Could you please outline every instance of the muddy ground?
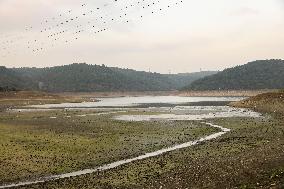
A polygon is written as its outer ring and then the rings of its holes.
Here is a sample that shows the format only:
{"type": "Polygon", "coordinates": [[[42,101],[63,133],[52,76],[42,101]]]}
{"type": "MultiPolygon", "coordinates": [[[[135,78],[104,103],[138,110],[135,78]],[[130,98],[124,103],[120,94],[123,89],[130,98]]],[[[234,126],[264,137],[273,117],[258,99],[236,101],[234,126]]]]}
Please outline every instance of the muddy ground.
{"type": "MultiPolygon", "coordinates": [[[[211,141],[205,142],[195,146],[170,152],[160,156],[134,162],[109,170],[77,177],[52,181],[42,184],[36,184],[17,188],[95,188],[99,189],[120,188],[164,188],[168,189],[175,188],[185,189],[190,188],[284,188],[284,117],[281,110],[284,103],[281,94],[273,93],[255,97],[233,105],[254,109],[263,113],[263,117],[257,118],[221,118],[209,120],[211,122],[231,129],[231,132],[211,141]]],[[[154,122],[140,123],[122,122],[106,119],[108,117],[84,117],[75,120],[62,118],[66,116],[73,116],[81,112],[60,112],[56,111],[48,113],[42,112],[35,115],[23,113],[16,118],[6,113],[1,114],[0,128],[2,136],[0,140],[3,148],[0,156],[1,170],[1,183],[7,183],[25,178],[31,178],[47,173],[58,173],[96,165],[121,158],[136,155],[144,150],[153,150],[176,143],[180,143],[215,131],[204,127],[200,130],[195,130],[200,123],[196,122],[154,122]],[[157,139],[145,145],[148,137],[157,139]],[[97,145],[103,148],[98,149],[107,149],[102,151],[92,147],[97,145]],[[123,140],[127,139],[122,145],[117,142],[123,140]],[[78,149],[77,153],[73,152],[74,148],[78,149]],[[57,119],[49,119],[54,116],[57,119]],[[124,149],[122,154],[120,148],[124,149]],[[113,143],[113,139],[118,140],[113,143]],[[92,154],[91,158],[87,154],[92,154]],[[32,161],[28,161],[31,157],[32,161]]]]}

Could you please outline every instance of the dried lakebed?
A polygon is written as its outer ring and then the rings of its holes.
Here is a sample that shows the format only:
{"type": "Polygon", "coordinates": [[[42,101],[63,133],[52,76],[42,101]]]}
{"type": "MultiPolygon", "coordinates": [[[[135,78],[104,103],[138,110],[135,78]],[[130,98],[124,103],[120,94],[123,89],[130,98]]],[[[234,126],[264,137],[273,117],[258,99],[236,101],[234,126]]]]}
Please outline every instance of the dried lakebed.
{"type": "MultiPolygon", "coordinates": [[[[73,117],[101,116],[109,114],[120,114],[118,115],[113,115],[112,119],[129,122],[138,121],[147,121],[145,122],[154,121],[182,121],[197,120],[201,123],[214,128],[218,128],[219,132],[211,134],[201,138],[172,146],[173,147],[168,147],[149,153],[132,158],[126,159],[105,165],[99,166],[93,169],[88,169],[62,174],[47,177],[43,177],[31,181],[15,183],[10,184],[1,186],[0,188],[8,188],[20,186],[24,186],[56,180],[66,178],[79,176],[110,169],[139,160],[141,160],[152,157],[158,156],[165,153],[179,149],[186,148],[191,146],[198,145],[199,143],[217,138],[225,134],[231,130],[221,126],[210,123],[206,119],[227,117],[258,117],[262,115],[245,109],[230,108],[225,106],[219,107],[208,106],[202,107],[197,106],[193,107],[187,106],[177,106],[173,108],[166,108],[168,107],[160,108],[143,108],[145,109],[126,108],[122,111],[121,109],[116,111],[112,109],[106,110],[105,108],[102,113],[84,114],[73,115],[73,117]],[[135,115],[130,113],[135,111],[135,115]]],[[[58,117],[49,117],[52,119],[56,119],[58,117]]]]}

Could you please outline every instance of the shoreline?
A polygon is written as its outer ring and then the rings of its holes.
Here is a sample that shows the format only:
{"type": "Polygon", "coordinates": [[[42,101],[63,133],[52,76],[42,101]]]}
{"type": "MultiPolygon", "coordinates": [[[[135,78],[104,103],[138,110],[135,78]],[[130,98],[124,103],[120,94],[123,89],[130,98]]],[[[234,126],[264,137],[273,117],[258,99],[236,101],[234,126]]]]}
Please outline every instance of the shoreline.
{"type": "Polygon", "coordinates": [[[215,91],[151,91],[137,92],[133,91],[127,92],[70,92],[54,93],[54,94],[67,97],[74,96],[84,98],[89,98],[94,97],[92,98],[107,97],[115,97],[136,96],[175,96],[196,97],[250,97],[255,96],[259,94],[270,92],[274,92],[278,90],[217,90],[215,91]]]}

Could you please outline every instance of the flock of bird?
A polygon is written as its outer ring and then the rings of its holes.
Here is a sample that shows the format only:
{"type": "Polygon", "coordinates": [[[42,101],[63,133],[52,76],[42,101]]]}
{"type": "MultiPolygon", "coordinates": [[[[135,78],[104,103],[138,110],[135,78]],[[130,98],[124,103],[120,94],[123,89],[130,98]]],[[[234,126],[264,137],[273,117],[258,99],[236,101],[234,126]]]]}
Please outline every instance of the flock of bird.
{"type": "Polygon", "coordinates": [[[114,0],[100,6],[94,7],[94,5],[85,3],[79,5],[75,8],[43,20],[33,26],[26,26],[26,27],[21,34],[0,34],[0,57],[7,57],[8,55],[17,54],[16,52],[19,47],[21,52],[36,53],[56,47],[63,44],[69,44],[87,36],[85,39],[90,40],[89,38],[96,37],[101,33],[113,29],[117,25],[128,24],[132,24],[139,21],[149,14],[157,14],[163,11],[164,12],[175,6],[176,6],[184,2],[181,0],[133,0],[129,1],[114,0]]]}

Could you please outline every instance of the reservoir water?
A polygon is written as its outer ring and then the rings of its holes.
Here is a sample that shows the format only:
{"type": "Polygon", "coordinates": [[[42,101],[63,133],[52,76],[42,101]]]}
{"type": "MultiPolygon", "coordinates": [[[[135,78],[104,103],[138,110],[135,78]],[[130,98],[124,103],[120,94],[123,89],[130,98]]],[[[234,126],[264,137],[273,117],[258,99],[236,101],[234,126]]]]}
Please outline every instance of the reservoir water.
{"type": "Polygon", "coordinates": [[[238,101],[244,99],[243,97],[192,97],[170,96],[148,96],[130,97],[126,96],[128,97],[123,97],[101,98],[96,98],[97,102],[93,102],[71,103],[54,104],[40,105],[36,105],[30,106],[28,107],[37,108],[85,108],[106,107],[128,107],[141,105],[146,104],[170,104],[174,105],[183,104],[194,102],[221,102],[238,101]]]}

